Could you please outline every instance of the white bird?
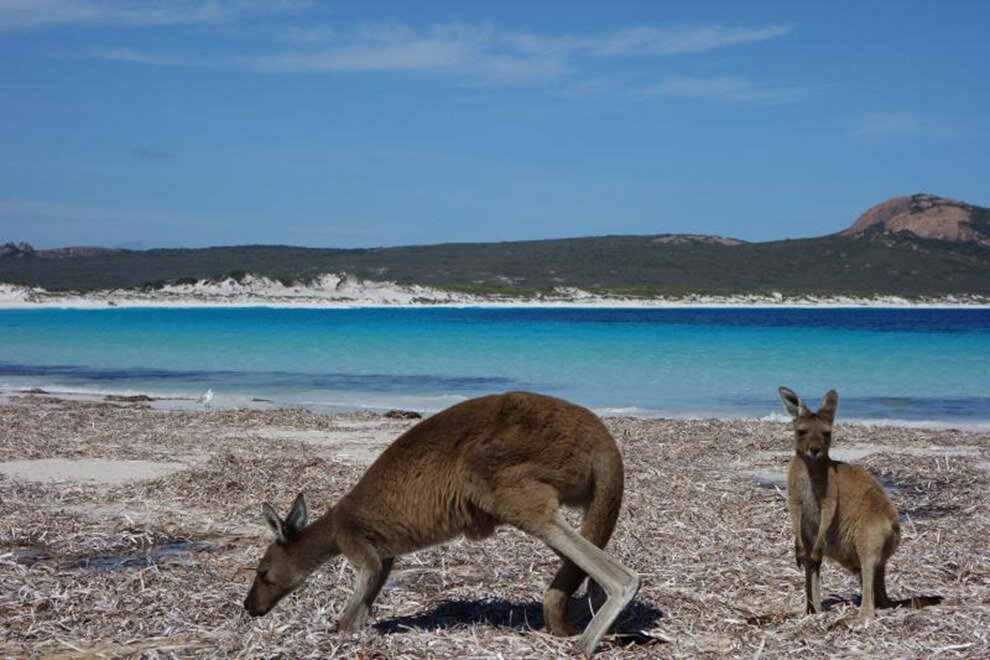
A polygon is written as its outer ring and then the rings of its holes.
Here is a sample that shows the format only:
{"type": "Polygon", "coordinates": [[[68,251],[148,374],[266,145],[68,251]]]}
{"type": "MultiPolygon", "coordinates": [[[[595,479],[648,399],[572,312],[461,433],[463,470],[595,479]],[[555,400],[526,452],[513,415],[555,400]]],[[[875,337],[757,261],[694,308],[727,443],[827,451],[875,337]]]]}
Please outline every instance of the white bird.
{"type": "Polygon", "coordinates": [[[212,389],[208,389],[197,401],[208,408],[214,396],[214,393],[212,389]]]}

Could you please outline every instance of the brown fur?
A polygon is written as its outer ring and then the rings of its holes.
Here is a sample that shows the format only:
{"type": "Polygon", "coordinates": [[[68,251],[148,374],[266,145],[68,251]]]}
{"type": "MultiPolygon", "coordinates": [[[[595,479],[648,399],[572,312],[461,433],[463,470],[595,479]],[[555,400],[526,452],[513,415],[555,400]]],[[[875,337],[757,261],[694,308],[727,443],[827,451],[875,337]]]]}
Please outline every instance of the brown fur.
{"type": "Polygon", "coordinates": [[[587,409],[553,398],[521,391],[470,400],[436,414],[413,427],[388,447],[337,505],[308,527],[301,493],[284,522],[266,504],[265,513],[278,538],[263,557],[244,607],[253,615],[264,614],[327,559],[342,553],[358,570],[357,584],[339,625],[345,630],[361,626],[396,557],[461,535],[482,540],[503,524],[514,526],[545,541],[565,560],[544,597],[545,622],[552,633],[564,635],[573,633],[566,616],[567,601],[589,573],[609,598],[588,625],[580,645],[589,655],[616,616],[634,598],[640,578],[601,551],[613,532],[623,494],[623,466],[616,444],[599,419],[587,409]],[[560,505],[578,506],[586,511],[579,535],[562,520],[560,505]]]}
{"type": "Polygon", "coordinates": [[[901,537],[897,512],[877,480],[863,468],[829,458],[832,427],[839,397],[833,389],[826,394],[818,411],[812,413],[793,391],[782,387],[779,392],[785,406],[794,418],[795,440],[795,456],[791,459],[788,474],[788,500],[795,540],[795,553],[797,564],[805,569],[807,613],[821,612],[820,567],[824,556],[860,575],[862,594],[860,617],[864,620],[872,619],[875,609],[899,606],[920,607],[941,602],[940,597],[920,597],[893,602],[886,593],[885,578],[886,563],[899,546],[901,537]]]}

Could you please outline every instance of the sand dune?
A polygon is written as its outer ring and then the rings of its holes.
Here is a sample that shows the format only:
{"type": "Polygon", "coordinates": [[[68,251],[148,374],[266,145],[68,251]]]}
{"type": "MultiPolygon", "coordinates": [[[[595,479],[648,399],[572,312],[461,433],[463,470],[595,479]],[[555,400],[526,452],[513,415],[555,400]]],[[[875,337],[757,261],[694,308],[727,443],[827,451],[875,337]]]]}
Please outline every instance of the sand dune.
{"type": "Polygon", "coordinates": [[[988,300],[981,296],[954,295],[913,299],[892,295],[866,297],[846,296],[783,295],[779,293],[718,296],[699,294],[653,298],[598,295],[577,288],[559,287],[546,294],[526,297],[476,295],[421,286],[362,280],[343,274],[320,276],[312,284],[287,286],[276,280],[250,275],[238,280],[230,278],[218,282],[202,281],[192,284],[175,284],[152,290],[106,290],[83,293],[46,291],[42,289],[0,283],[0,310],[45,307],[79,308],[134,307],[194,307],[253,306],[321,308],[330,307],[485,306],[508,307],[623,307],[627,308],[704,307],[967,307],[988,305],[988,300]]]}

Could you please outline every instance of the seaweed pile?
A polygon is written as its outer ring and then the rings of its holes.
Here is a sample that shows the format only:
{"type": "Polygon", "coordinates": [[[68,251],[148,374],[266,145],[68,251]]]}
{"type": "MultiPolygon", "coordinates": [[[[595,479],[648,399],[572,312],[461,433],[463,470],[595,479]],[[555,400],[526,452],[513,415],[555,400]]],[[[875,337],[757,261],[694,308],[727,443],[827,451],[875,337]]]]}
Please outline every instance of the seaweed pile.
{"type": "MultiPolygon", "coordinates": [[[[328,564],[265,618],[250,619],[241,608],[255,565],[270,537],[258,511],[265,499],[283,511],[298,491],[305,490],[314,517],[354,484],[362,468],[335,461],[335,447],[264,437],[267,428],[331,431],[357,418],[394,425],[395,435],[412,423],[365,415],[322,416],[299,410],[165,411],[140,402],[79,402],[34,395],[14,397],[0,407],[0,462],[43,458],[181,461],[189,467],[160,478],[119,483],[30,481],[0,474],[0,655],[227,655],[312,657],[565,656],[574,654],[573,642],[543,633],[540,599],[559,561],[544,545],[509,527],[482,543],[458,541],[400,558],[363,632],[338,634],[333,626],[351,589],[350,568],[340,559],[328,564]]],[[[902,516],[903,543],[889,564],[888,587],[893,597],[940,593],[946,603],[921,610],[884,610],[867,626],[850,624],[859,590],[854,578],[831,564],[822,571],[827,611],[811,617],[803,615],[803,575],[795,565],[784,492],[776,479],[753,477],[784,471],[791,443],[789,425],[774,422],[613,418],[606,421],[624,452],[627,472],[626,503],[609,550],[642,575],[644,587],[599,648],[600,655],[731,656],[785,655],[990,656],[990,516],[984,498],[990,490],[990,434],[837,424],[834,445],[874,445],[886,448],[860,460],[886,483],[902,516]],[[963,447],[957,454],[929,454],[930,447],[963,447]]]]}

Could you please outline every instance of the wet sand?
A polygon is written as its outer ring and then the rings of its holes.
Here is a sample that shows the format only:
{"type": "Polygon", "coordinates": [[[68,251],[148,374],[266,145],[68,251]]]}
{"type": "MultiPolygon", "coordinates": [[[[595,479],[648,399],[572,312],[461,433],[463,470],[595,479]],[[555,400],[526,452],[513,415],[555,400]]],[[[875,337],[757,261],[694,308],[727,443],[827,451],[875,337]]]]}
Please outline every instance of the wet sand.
{"type": "MultiPolygon", "coordinates": [[[[251,620],[241,609],[255,563],[270,537],[258,509],[266,499],[284,511],[298,491],[305,490],[314,518],[354,483],[363,469],[389,442],[415,423],[364,413],[324,416],[300,410],[163,410],[146,403],[71,401],[43,395],[19,395],[0,402],[0,602],[0,655],[122,654],[335,656],[360,654],[393,657],[571,655],[574,644],[543,633],[540,598],[558,563],[548,548],[508,527],[482,543],[460,541],[400,558],[364,632],[340,635],[332,627],[350,590],[351,570],[339,559],[329,563],[267,617],[251,620]]],[[[939,593],[947,603],[923,610],[883,611],[867,628],[842,625],[855,612],[856,580],[833,565],[822,571],[828,611],[816,616],[802,615],[803,576],[795,566],[781,478],[791,451],[789,426],[773,422],[610,419],[606,421],[624,452],[628,477],[624,510],[609,549],[643,576],[644,587],[598,651],[603,656],[782,655],[990,655],[990,519],[985,500],[990,488],[990,434],[844,425],[836,427],[836,457],[865,465],[880,478],[901,513],[904,539],[888,570],[888,587],[895,598],[939,593]]]]}

